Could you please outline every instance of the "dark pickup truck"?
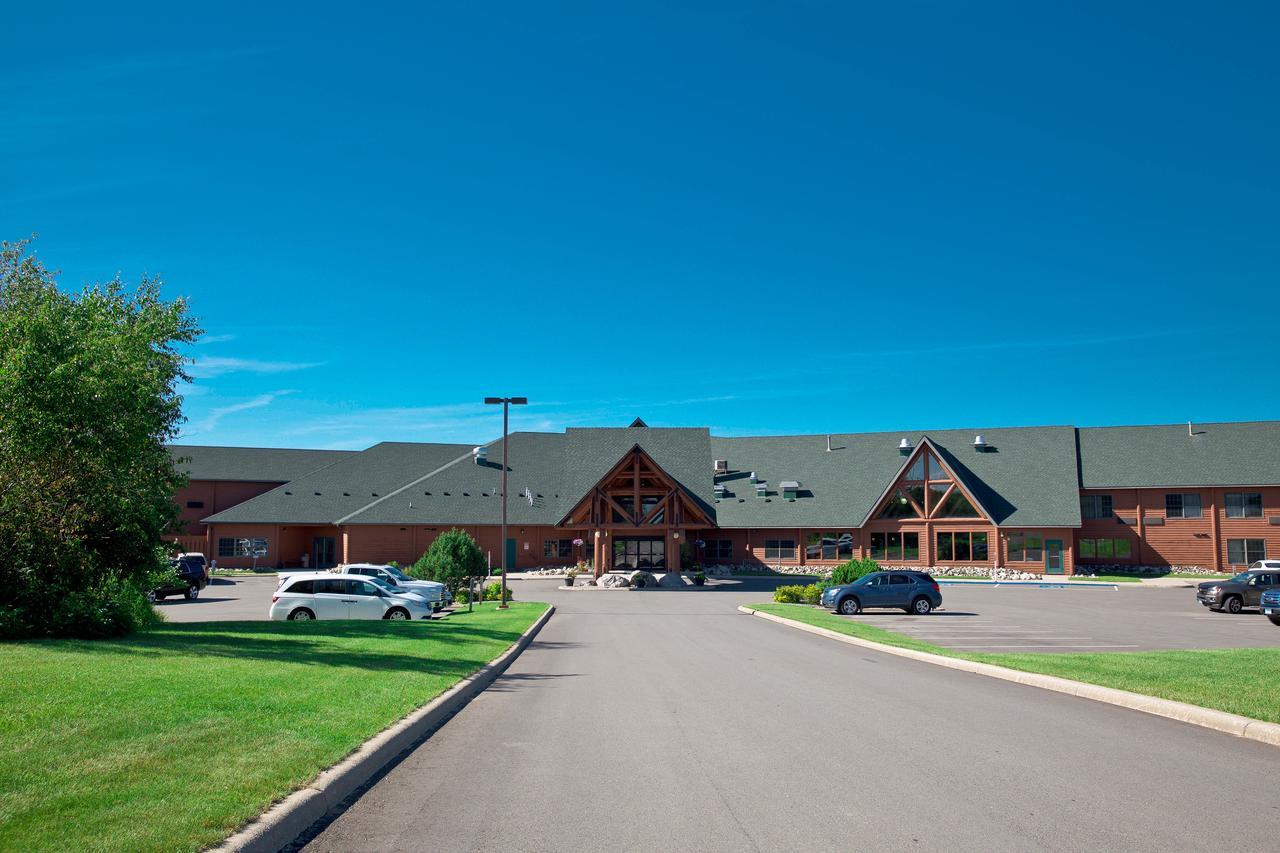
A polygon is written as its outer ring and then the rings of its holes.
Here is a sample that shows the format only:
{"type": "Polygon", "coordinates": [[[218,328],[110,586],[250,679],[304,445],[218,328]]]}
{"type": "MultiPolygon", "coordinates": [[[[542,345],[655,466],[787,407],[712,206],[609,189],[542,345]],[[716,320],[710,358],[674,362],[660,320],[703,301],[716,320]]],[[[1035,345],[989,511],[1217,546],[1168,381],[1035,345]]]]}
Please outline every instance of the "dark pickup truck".
{"type": "Polygon", "coordinates": [[[1267,616],[1273,625],[1280,626],[1280,588],[1276,588],[1264,592],[1261,598],[1261,607],[1263,614],[1267,616]]]}
{"type": "Polygon", "coordinates": [[[1224,611],[1234,614],[1240,613],[1243,608],[1260,606],[1263,593],[1271,589],[1280,588],[1280,569],[1253,567],[1228,579],[1203,582],[1197,586],[1196,599],[1204,606],[1216,611],[1224,611]]]}

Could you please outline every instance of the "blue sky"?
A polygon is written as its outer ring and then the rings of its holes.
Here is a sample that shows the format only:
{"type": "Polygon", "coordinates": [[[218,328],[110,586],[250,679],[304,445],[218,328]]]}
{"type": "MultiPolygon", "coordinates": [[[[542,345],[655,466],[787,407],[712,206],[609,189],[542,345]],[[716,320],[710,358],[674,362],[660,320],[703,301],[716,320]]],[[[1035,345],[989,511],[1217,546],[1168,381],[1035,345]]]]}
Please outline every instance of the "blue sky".
{"type": "Polygon", "coordinates": [[[1274,365],[1280,302],[1280,64],[1277,11],[1264,4],[956,3],[646,4],[606,3],[303,7],[41,4],[12,10],[0,68],[0,237],[39,235],[35,248],[69,287],[115,275],[161,274],[171,296],[188,296],[208,335],[194,348],[186,442],[348,448],[385,440],[487,441],[501,428],[485,394],[527,394],[533,403],[513,418],[517,428],[556,429],[574,425],[706,425],[722,435],[1072,423],[1080,425],[1280,418],[1280,385],[1274,365]]]}

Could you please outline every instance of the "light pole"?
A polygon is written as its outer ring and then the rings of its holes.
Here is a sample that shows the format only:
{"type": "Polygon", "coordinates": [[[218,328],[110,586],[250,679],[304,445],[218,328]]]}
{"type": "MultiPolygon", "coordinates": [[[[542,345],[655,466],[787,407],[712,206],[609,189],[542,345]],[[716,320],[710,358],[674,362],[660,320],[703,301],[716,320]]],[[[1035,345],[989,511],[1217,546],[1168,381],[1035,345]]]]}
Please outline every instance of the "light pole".
{"type": "Polygon", "coordinates": [[[524,397],[485,397],[484,404],[503,405],[503,453],[501,483],[501,589],[499,609],[504,609],[508,607],[506,596],[507,589],[508,551],[507,543],[508,461],[508,429],[509,405],[525,405],[529,401],[524,397]]]}

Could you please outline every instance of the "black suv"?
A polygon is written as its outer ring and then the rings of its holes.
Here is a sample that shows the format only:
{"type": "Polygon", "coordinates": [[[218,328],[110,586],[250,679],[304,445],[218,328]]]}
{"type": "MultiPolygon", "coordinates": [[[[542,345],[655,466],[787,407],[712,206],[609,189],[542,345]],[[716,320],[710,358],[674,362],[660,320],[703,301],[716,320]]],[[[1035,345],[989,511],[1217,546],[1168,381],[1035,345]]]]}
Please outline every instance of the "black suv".
{"type": "Polygon", "coordinates": [[[187,600],[194,600],[198,598],[200,591],[208,585],[208,575],[205,569],[202,559],[183,557],[171,563],[177,572],[178,580],[176,584],[163,585],[148,592],[147,596],[150,601],[162,601],[166,596],[182,594],[187,600]]]}
{"type": "Polygon", "coordinates": [[[1256,563],[1247,570],[1225,580],[1206,581],[1197,585],[1196,601],[1213,610],[1237,614],[1245,607],[1260,606],[1262,593],[1270,589],[1280,587],[1280,568],[1273,568],[1267,565],[1275,561],[1266,561],[1266,563],[1256,563]]]}

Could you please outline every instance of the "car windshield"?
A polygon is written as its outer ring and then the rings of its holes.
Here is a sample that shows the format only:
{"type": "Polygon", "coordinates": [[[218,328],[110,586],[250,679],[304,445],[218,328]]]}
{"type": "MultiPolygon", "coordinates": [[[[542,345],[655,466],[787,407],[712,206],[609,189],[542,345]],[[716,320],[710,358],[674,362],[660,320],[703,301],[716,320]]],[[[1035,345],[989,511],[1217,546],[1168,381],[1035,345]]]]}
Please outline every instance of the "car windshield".
{"type": "Polygon", "coordinates": [[[1232,581],[1243,583],[1247,582],[1251,577],[1251,572],[1247,571],[1242,572],[1231,578],[1232,581]]]}
{"type": "Polygon", "coordinates": [[[383,578],[377,577],[368,577],[364,579],[381,586],[381,587],[390,591],[400,591],[399,587],[383,578]]]}
{"type": "Polygon", "coordinates": [[[398,568],[391,566],[386,567],[387,572],[399,580],[409,580],[410,578],[398,568]]]}
{"type": "Polygon", "coordinates": [[[876,576],[872,575],[866,575],[856,580],[852,585],[865,585],[869,583],[876,576]]]}

